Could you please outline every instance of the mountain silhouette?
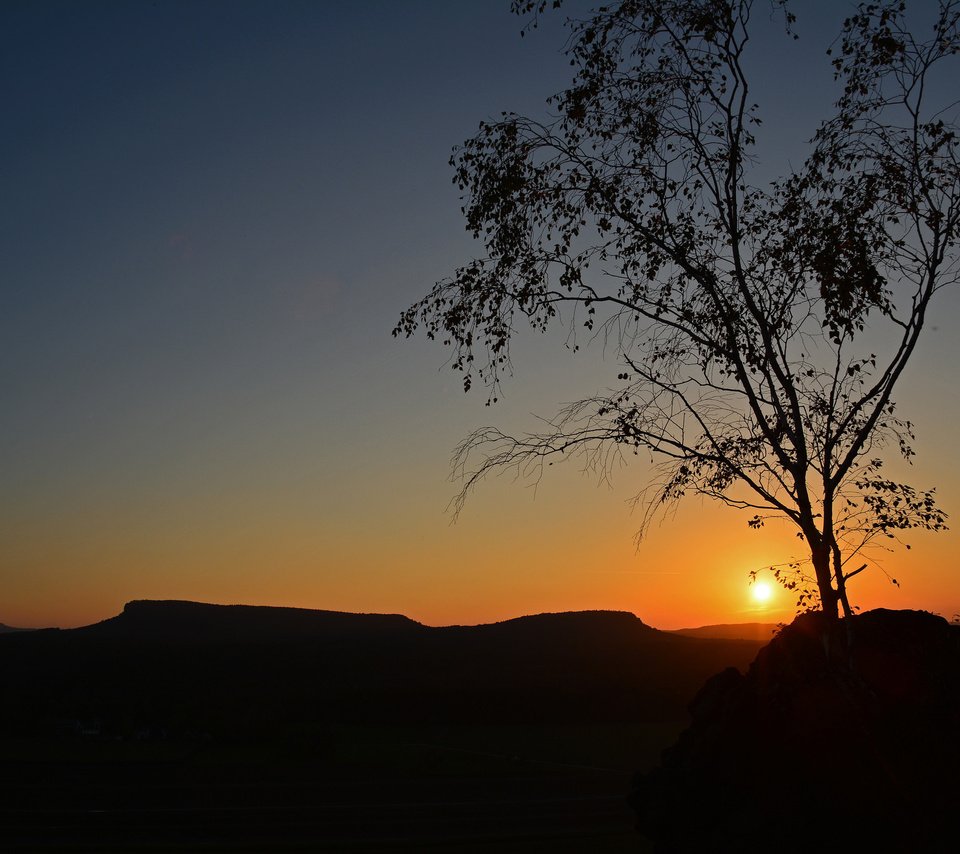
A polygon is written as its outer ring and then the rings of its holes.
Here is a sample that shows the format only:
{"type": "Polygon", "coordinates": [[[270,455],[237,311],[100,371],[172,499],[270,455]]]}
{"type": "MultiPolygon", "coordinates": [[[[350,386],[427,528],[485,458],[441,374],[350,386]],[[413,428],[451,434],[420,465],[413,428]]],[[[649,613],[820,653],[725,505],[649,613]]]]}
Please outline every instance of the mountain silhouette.
{"type": "Polygon", "coordinates": [[[243,642],[304,640],[309,639],[384,638],[401,633],[422,630],[422,625],[402,615],[362,614],[283,607],[211,604],[177,600],[136,600],[127,603],[119,615],[75,631],[87,636],[124,639],[161,640],[184,642],[243,642]]]}
{"type": "Polygon", "coordinates": [[[727,624],[718,624],[692,628],[685,628],[672,630],[674,633],[690,637],[704,638],[757,640],[766,643],[772,640],[779,627],[779,624],[771,623],[751,622],[753,623],[727,624]]]}
{"type": "Polygon", "coordinates": [[[25,631],[29,630],[25,629],[8,626],[0,622],[0,634],[25,631]]]}
{"type": "Polygon", "coordinates": [[[88,627],[4,634],[0,643],[0,680],[17,687],[18,701],[0,707],[0,727],[8,733],[48,735],[66,722],[96,720],[101,731],[121,739],[143,729],[178,734],[202,732],[214,736],[268,737],[270,733],[307,723],[539,723],[674,720],[685,716],[686,703],[709,676],[727,667],[746,667],[762,644],[756,641],[691,638],[651,628],[630,612],[593,611],[533,615],[486,625],[427,627],[403,616],[172,601],[133,601],[119,615],[88,627]]]}

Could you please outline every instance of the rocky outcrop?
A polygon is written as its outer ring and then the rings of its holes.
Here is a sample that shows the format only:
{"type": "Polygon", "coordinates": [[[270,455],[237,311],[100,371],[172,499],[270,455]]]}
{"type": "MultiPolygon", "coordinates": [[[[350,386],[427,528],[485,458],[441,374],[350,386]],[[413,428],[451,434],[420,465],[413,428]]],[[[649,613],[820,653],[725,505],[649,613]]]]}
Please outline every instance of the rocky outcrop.
{"type": "Polygon", "coordinates": [[[660,768],[636,778],[632,799],[640,832],[653,841],[657,852],[754,851],[947,851],[960,843],[957,808],[960,791],[960,629],[927,612],[875,610],[828,627],[819,614],[802,615],[762,649],[745,675],[731,668],[711,678],[691,703],[692,724],[663,756],[660,768]]]}

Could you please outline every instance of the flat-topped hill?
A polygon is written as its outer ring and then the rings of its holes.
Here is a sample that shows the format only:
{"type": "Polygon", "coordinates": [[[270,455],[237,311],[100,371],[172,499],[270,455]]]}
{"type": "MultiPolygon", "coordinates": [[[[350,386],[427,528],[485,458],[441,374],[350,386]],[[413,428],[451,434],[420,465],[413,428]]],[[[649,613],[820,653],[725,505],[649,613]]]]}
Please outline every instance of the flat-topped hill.
{"type": "Polygon", "coordinates": [[[305,639],[357,637],[375,637],[422,630],[422,625],[402,615],[354,613],[286,607],[211,604],[177,600],[135,600],[126,604],[119,615],[75,631],[90,636],[181,641],[272,641],[305,639]]]}

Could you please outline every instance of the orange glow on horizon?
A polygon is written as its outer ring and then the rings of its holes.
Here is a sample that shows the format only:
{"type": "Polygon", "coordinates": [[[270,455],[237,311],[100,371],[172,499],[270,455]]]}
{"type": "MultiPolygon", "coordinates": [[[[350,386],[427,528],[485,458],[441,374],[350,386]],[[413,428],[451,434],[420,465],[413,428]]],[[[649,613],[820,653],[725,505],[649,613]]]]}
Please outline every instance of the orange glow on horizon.
{"type": "MultiPolygon", "coordinates": [[[[394,467],[349,465],[292,481],[245,481],[237,471],[226,481],[200,480],[197,491],[171,499],[125,491],[93,493],[87,504],[68,501],[29,517],[15,505],[2,532],[5,546],[0,623],[27,627],[87,625],[116,615],[132,599],[183,599],[217,603],[286,606],[355,612],[399,613],[429,625],[480,624],[541,612],[602,609],[630,611],[651,627],[669,629],[738,622],[790,622],[795,614],[795,594],[776,586],[768,603],[758,603],[750,596],[749,573],[802,555],[803,546],[788,525],[771,523],[759,531],[749,530],[744,515],[691,497],[649,531],[638,547],[633,540],[640,520],[630,510],[631,483],[642,483],[643,470],[624,475],[615,489],[598,489],[573,466],[554,467],[535,493],[507,477],[490,479],[471,496],[456,525],[443,510],[450,493],[443,454],[433,446],[418,450],[415,460],[430,459],[422,468],[399,460],[394,467]]],[[[877,552],[879,563],[851,581],[851,603],[865,610],[878,607],[928,610],[950,618],[960,611],[960,578],[956,572],[957,534],[950,532],[909,536],[912,551],[877,552]]],[[[935,471],[917,471],[916,483],[935,482],[935,471]]],[[[942,479],[944,495],[960,494],[942,479]]]]}

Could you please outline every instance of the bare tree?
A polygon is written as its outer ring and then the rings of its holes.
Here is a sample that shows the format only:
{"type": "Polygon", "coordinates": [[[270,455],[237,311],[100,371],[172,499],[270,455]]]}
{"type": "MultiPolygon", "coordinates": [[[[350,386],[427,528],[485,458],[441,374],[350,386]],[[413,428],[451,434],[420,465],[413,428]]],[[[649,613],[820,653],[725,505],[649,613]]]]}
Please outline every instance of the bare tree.
{"type": "MultiPolygon", "coordinates": [[[[576,74],[570,87],[547,101],[553,116],[542,121],[510,113],[486,124],[452,156],[468,228],[486,250],[404,312],[393,334],[409,336],[421,328],[453,349],[452,367],[463,372],[466,391],[477,377],[487,385],[493,403],[521,320],[540,331],[555,323],[603,336],[622,364],[618,387],[565,408],[542,434],[514,437],[490,427],[468,437],[455,455],[465,494],[488,473],[507,466],[532,471],[552,457],[581,451],[601,466],[623,451],[647,449],[660,461],[658,478],[645,493],[648,515],[691,492],[749,511],[752,528],[774,515],[794,523],[812,568],[812,601],[788,568],[779,577],[833,618],[851,612],[846,587],[868,542],[913,528],[942,529],[946,519],[933,494],[887,478],[883,455],[892,447],[908,460],[913,455],[911,423],[898,416],[892,396],[921,335],[932,299],[956,279],[960,189],[955,104],[929,104],[931,76],[958,53],[960,32],[958,3],[943,0],[925,41],[908,31],[904,2],[862,4],[845,22],[830,59],[841,91],[834,113],[815,131],[803,167],[763,187],[755,184],[758,107],[752,102],[744,62],[749,46],[751,0],[619,0],[573,22],[567,49],[576,74]]],[[[514,11],[537,18],[547,0],[513,0],[514,11]]],[[[793,36],[794,15],[778,0],[786,35],[793,36]]]]}

